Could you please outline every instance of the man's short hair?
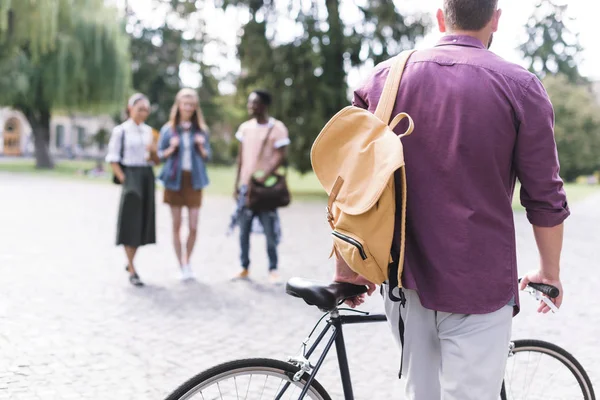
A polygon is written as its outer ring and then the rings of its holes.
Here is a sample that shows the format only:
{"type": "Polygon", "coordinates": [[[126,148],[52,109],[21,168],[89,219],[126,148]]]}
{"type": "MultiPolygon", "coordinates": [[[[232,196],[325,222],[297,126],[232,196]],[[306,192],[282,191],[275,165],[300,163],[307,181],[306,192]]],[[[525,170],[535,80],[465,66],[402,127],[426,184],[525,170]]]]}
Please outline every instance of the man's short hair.
{"type": "Polygon", "coordinates": [[[497,7],[498,0],[444,0],[444,15],[447,26],[451,29],[469,31],[478,31],[484,28],[490,22],[497,7]]]}
{"type": "Polygon", "coordinates": [[[255,90],[251,93],[255,93],[260,99],[262,104],[266,106],[270,106],[272,101],[272,97],[270,93],[268,91],[264,90],[255,90]]]}

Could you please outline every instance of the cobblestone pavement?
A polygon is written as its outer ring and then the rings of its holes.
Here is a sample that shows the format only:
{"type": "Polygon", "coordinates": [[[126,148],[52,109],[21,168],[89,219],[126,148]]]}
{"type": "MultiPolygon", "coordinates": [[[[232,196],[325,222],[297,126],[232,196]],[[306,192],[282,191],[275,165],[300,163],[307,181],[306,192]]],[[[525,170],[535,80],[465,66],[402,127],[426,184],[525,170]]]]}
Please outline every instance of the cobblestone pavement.
{"type": "MultiPolygon", "coordinates": [[[[197,283],[179,283],[172,249],[169,215],[158,194],[158,244],[141,249],[137,260],[138,270],[147,285],[143,290],[130,286],[125,276],[122,249],[113,245],[119,187],[20,175],[0,174],[0,350],[0,399],[161,399],[190,376],[219,362],[246,357],[272,357],[280,359],[297,352],[301,342],[321,313],[284,293],[282,286],[273,287],[267,283],[267,265],[262,235],[252,237],[252,282],[229,282],[229,278],[238,271],[236,238],[223,235],[233,205],[230,199],[207,196],[201,215],[199,242],[193,260],[197,283]]],[[[600,382],[600,359],[596,350],[600,315],[597,309],[600,211],[599,195],[572,206],[573,214],[567,225],[563,272],[566,295],[561,313],[549,316],[536,316],[533,300],[522,299],[523,310],[514,323],[514,337],[551,340],[569,350],[584,364],[594,382],[600,382]]],[[[297,203],[281,212],[284,238],[280,248],[282,277],[301,276],[326,280],[332,275],[327,230],[322,203],[297,203]]],[[[348,327],[345,332],[356,399],[386,399],[402,390],[402,382],[397,380],[398,353],[384,323],[348,327]]],[[[522,213],[516,215],[520,265],[534,267],[537,261],[531,229],[522,213]]],[[[319,379],[335,399],[342,398],[335,356],[332,352],[319,379]]],[[[365,310],[381,311],[381,299],[375,295],[366,303],[365,310]]]]}

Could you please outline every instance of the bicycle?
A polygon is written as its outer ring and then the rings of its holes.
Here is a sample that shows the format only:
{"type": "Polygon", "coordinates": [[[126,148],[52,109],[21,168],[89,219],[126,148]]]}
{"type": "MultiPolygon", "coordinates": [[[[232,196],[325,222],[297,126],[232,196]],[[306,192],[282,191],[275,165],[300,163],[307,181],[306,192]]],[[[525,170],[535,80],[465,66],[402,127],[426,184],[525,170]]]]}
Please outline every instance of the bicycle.
{"type": "MultiPolygon", "coordinates": [[[[307,304],[316,306],[324,313],[303,342],[300,354],[288,358],[287,362],[262,358],[237,360],[220,364],[193,377],[176,389],[166,400],[213,399],[275,399],[300,399],[331,400],[329,395],[315,377],[331,348],[335,344],[344,395],[345,400],[354,400],[342,325],[387,321],[384,314],[373,314],[351,309],[339,308],[344,301],[366,292],[366,287],[343,283],[322,284],[298,278],[291,278],[286,285],[286,292],[290,295],[303,299],[307,304]],[[317,362],[313,365],[309,359],[331,328],[334,332],[329,338],[317,362]],[[308,346],[319,325],[328,316],[326,324],[308,350],[308,346]],[[340,314],[340,311],[350,311],[359,315],[340,314]],[[257,387],[251,389],[252,383],[258,383],[257,387]]],[[[507,368],[499,397],[501,400],[538,399],[548,400],[553,398],[565,400],[595,400],[595,395],[589,377],[579,362],[568,352],[552,343],[536,340],[514,340],[509,343],[507,368]],[[548,356],[550,364],[559,367],[558,371],[567,373],[566,379],[557,378],[553,371],[541,375],[542,379],[550,379],[541,384],[533,386],[533,390],[543,390],[539,395],[530,393],[532,380],[537,374],[541,356],[548,356]],[[515,369],[533,358],[537,360],[534,374],[520,372],[515,374],[515,369]],[[552,383],[558,384],[561,391],[552,393],[546,391],[552,383]],[[520,356],[528,353],[527,359],[520,356]]],[[[552,310],[557,311],[553,303],[544,294],[553,298],[559,295],[558,289],[552,286],[539,284],[530,284],[525,290],[539,300],[546,302],[552,310]]]]}

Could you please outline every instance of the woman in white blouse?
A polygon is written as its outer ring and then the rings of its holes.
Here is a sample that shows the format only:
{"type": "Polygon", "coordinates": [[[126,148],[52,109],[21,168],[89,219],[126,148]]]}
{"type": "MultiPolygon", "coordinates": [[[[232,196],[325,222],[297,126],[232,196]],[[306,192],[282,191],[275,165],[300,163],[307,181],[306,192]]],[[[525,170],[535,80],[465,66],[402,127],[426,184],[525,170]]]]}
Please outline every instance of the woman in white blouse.
{"type": "Polygon", "coordinates": [[[117,245],[124,245],[128,263],[125,270],[129,273],[129,282],[135,286],[143,286],[134,266],[134,258],[139,247],[144,245],[156,243],[155,235],[155,179],[150,158],[153,147],[153,140],[152,129],[144,123],[149,114],[150,103],[146,96],[139,93],[132,96],[128,102],[128,120],[114,128],[110,139],[106,161],[110,163],[114,174],[123,187],[121,196],[117,227],[117,245]]]}

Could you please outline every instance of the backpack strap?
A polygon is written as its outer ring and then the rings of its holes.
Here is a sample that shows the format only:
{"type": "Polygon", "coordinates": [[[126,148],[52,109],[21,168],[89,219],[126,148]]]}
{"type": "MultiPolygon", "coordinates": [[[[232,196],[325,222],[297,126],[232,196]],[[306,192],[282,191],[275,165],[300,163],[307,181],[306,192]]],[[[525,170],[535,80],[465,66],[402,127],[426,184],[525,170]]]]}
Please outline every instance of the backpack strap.
{"type": "Polygon", "coordinates": [[[401,79],[405,66],[409,58],[416,50],[409,50],[403,52],[396,56],[385,82],[383,90],[375,112],[375,115],[386,124],[389,124],[391,116],[395,103],[397,97],[401,79]]]}
{"type": "MultiPolygon", "coordinates": [[[[382,93],[376,109],[375,114],[380,120],[389,125],[393,130],[399,122],[405,118],[408,118],[409,126],[406,132],[400,136],[400,138],[411,134],[414,128],[414,124],[411,117],[405,113],[400,113],[390,122],[392,112],[397,98],[401,80],[406,64],[409,58],[416,50],[409,50],[401,53],[396,57],[392,64],[384,85],[382,93]]],[[[406,188],[405,171],[402,166],[400,173],[401,173],[402,196],[401,215],[401,233],[399,250],[392,247],[390,264],[388,266],[388,278],[389,288],[388,297],[395,302],[400,302],[403,307],[405,303],[405,297],[401,288],[399,288],[399,298],[393,293],[394,289],[399,287],[399,279],[398,275],[399,267],[404,261],[406,210],[406,188]]]]}

